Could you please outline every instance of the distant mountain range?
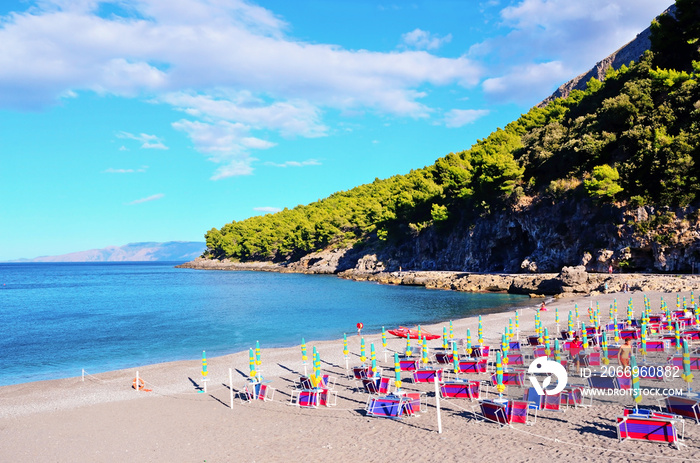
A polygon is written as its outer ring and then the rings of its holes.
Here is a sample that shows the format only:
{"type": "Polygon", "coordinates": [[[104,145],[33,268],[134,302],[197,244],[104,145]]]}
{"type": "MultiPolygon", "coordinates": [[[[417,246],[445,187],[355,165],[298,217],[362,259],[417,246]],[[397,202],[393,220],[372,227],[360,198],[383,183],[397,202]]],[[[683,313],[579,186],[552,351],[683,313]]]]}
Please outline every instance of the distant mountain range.
{"type": "Polygon", "coordinates": [[[54,256],[43,256],[30,259],[20,259],[11,262],[97,262],[152,261],[189,261],[201,255],[206,250],[206,242],[171,241],[169,242],[150,242],[130,243],[121,247],[111,246],[100,249],[95,249],[54,256]]]}

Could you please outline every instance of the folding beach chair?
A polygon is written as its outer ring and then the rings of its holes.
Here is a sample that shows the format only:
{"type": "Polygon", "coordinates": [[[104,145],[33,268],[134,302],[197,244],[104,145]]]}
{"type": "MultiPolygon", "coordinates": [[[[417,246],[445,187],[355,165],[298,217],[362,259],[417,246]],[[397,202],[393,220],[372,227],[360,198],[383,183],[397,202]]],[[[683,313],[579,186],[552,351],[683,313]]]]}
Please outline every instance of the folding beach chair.
{"type": "Polygon", "coordinates": [[[337,405],[337,391],[323,388],[318,392],[318,401],[319,405],[329,407],[337,405]]]}
{"type": "Polygon", "coordinates": [[[559,393],[551,395],[544,395],[544,410],[557,411],[563,411],[561,407],[562,403],[562,393],[559,393]]]}
{"type": "MultiPolygon", "coordinates": [[[[661,340],[647,340],[646,343],[646,348],[647,352],[663,352],[667,349],[666,344],[663,339],[661,340]]],[[[670,348],[670,343],[669,346],[670,348]]]]}
{"type": "Polygon", "coordinates": [[[366,378],[361,380],[364,389],[367,393],[372,395],[376,395],[380,394],[379,389],[379,383],[376,379],[372,379],[366,378]]]}
{"type": "Polygon", "coordinates": [[[365,410],[368,416],[379,417],[383,417],[396,419],[400,419],[407,415],[411,415],[414,413],[409,399],[401,396],[392,395],[388,395],[383,397],[378,397],[370,396],[367,403],[365,410]]]}
{"type": "Polygon", "coordinates": [[[594,389],[620,389],[617,377],[611,376],[591,375],[587,380],[589,388],[594,389]]]}
{"type": "Polygon", "coordinates": [[[317,408],[319,405],[320,394],[321,390],[293,390],[290,397],[289,405],[295,405],[299,407],[308,408],[317,408]]]}
{"type": "Polygon", "coordinates": [[[301,376],[298,381],[295,381],[294,384],[295,389],[302,390],[310,390],[314,388],[310,378],[305,376],[301,376]]]}
{"type": "MultiPolygon", "coordinates": [[[[515,370],[517,371],[505,371],[503,374],[503,385],[512,385],[522,387],[525,385],[525,371],[515,370]]],[[[491,382],[494,387],[497,383],[496,374],[494,373],[491,377],[491,382]]]]}
{"type": "Polygon", "coordinates": [[[509,344],[509,350],[510,352],[515,351],[519,352],[520,351],[522,346],[521,341],[510,341],[509,344]]]}
{"type": "Polygon", "coordinates": [[[508,360],[508,364],[509,366],[516,365],[524,365],[524,359],[522,354],[520,353],[515,353],[513,354],[508,354],[507,356],[508,360]]]}
{"type": "Polygon", "coordinates": [[[419,369],[413,371],[413,383],[433,383],[437,376],[438,382],[442,381],[443,371],[442,369],[419,369]]]}
{"type": "Polygon", "coordinates": [[[447,364],[452,364],[453,362],[453,355],[450,353],[449,353],[440,352],[436,353],[434,358],[436,363],[444,365],[447,364]]]}
{"type": "Polygon", "coordinates": [[[480,406],[482,415],[486,420],[497,423],[502,426],[510,425],[508,403],[507,401],[500,401],[486,400],[480,400],[480,406]]]}
{"type": "Polygon", "coordinates": [[[601,353],[599,352],[593,352],[588,355],[588,360],[589,366],[600,366],[601,364],[601,353]]]}
{"type": "Polygon", "coordinates": [[[481,396],[481,389],[483,385],[481,381],[474,381],[466,380],[458,381],[454,381],[446,382],[440,385],[440,393],[442,398],[466,398],[472,400],[478,400],[481,396]]]}
{"type": "Polygon", "coordinates": [[[404,358],[399,360],[400,370],[403,371],[413,371],[418,369],[418,360],[416,359],[408,359],[404,358]]]}
{"type": "Polygon", "coordinates": [[[356,380],[361,380],[367,378],[367,375],[370,370],[370,367],[362,366],[358,367],[353,367],[353,378],[356,380]]]}
{"type": "Polygon", "coordinates": [[[529,425],[534,425],[536,421],[537,415],[537,410],[535,409],[534,413],[534,417],[532,421],[530,421],[529,416],[529,402],[523,401],[509,400],[509,409],[511,417],[510,420],[511,423],[517,423],[529,425]]]}
{"type": "Polygon", "coordinates": [[[528,336],[528,339],[527,337],[530,346],[538,346],[539,344],[539,337],[537,336],[528,336]]]}
{"type": "Polygon", "coordinates": [[[458,362],[459,369],[461,373],[475,373],[473,374],[486,373],[487,371],[487,359],[465,359],[458,362]]]}
{"type": "MultiPolygon", "coordinates": [[[[682,356],[674,356],[667,359],[670,366],[677,367],[681,370],[683,369],[683,361],[682,356]]],[[[690,361],[690,370],[700,370],[700,356],[691,355],[689,359],[690,361]]]]}
{"type": "Polygon", "coordinates": [[[244,386],[243,390],[238,392],[237,394],[241,403],[250,402],[254,400],[269,401],[273,400],[276,389],[264,383],[257,382],[255,383],[248,383],[244,386]]]}
{"type": "Polygon", "coordinates": [[[329,375],[322,375],[322,380],[320,384],[322,388],[333,390],[335,386],[336,382],[336,378],[329,375]]]}
{"type": "Polygon", "coordinates": [[[482,346],[473,346],[471,356],[477,358],[488,358],[490,353],[490,347],[486,345],[482,346]]]}
{"type": "Polygon", "coordinates": [[[561,330],[561,335],[562,339],[566,341],[569,340],[573,340],[569,331],[565,330],[561,330]]]}
{"type": "Polygon", "coordinates": [[[648,415],[644,414],[628,414],[630,415],[617,417],[617,433],[619,442],[626,439],[649,441],[654,442],[667,442],[675,445],[677,449],[680,449],[680,444],[676,426],[677,420],[665,418],[652,414],[648,415]]]}
{"type": "Polygon", "coordinates": [[[693,398],[689,397],[670,395],[661,400],[665,400],[667,411],[670,413],[693,419],[695,420],[697,424],[700,424],[700,397],[693,398]]]}
{"type": "Polygon", "coordinates": [[[544,395],[539,395],[534,387],[530,387],[526,389],[525,388],[523,401],[528,402],[529,408],[536,410],[544,408],[544,395]]]}
{"type": "Polygon", "coordinates": [[[593,397],[589,395],[589,403],[587,404],[584,403],[583,386],[569,386],[565,387],[561,394],[561,398],[562,402],[568,407],[573,406],[577,408],[580,407],[591,407],[593,397]]]}

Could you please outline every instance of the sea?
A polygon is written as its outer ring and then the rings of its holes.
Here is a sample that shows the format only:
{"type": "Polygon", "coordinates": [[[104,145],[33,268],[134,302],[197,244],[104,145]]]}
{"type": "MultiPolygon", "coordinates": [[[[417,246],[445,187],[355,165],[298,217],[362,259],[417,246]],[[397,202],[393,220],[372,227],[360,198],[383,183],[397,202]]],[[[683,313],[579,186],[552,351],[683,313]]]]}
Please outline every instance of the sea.
{"type": "Polygon", "coordinates": [[[179,262],[110,262],[102,263],[0,263],[0,386],[35,381],[80,376],[83,369],[91,374],[161,362],[200,358],[204,349],[209,357],[248,350],[258,340],[262,348],[286,347],[300,345],[302,337],[308,342],[342,338],[344,333],[356,335],[356,323],[364,323],[363,332],[370,334],[402,325],[411,326],[510,310],[531,304],[529,297],[507,294],[480,294],[435,290],[409,286],[392,286],[346,280],[330,275],[313,275],[239,271],[212,271],[174,268],[179,262]]]}

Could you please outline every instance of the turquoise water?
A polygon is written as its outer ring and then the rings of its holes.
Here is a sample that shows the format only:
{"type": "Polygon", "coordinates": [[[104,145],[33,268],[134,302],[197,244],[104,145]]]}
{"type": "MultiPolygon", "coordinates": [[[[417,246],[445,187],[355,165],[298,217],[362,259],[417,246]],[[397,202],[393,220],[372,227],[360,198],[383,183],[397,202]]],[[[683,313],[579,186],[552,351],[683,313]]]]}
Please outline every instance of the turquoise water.
{"type": "Polygon", "coordinates": [[[342,280],[334,276],[174,269],[175,263],[20,263],[0,265],[0,385],[78,376],[82,369],[94,373],[167,361],[199,358],[203,349],[211,356],[237,352],[254,346],[257,339],[263,348],[298,345],[304,336],[307,341],[343,338],[343,333],[356,333],[356,322],[364,323],[364,332],[372,333],[402,325],[427,324],[479,314],[506,310],[529,303],[528,297],[505,294],[472,294],[342,280]]]}

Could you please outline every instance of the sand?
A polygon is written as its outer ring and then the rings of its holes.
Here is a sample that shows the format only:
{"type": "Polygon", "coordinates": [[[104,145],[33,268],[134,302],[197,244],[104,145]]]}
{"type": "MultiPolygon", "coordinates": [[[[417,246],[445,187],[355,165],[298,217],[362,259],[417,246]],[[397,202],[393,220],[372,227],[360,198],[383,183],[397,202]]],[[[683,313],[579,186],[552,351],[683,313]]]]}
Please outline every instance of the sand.
{"type": "MultiPolygon", "coordinates": [[[[294,381],[303,371],[299,346],[282,349],[262,349],[262,373],[277,390],[272,402],[242,403],[236,396],[231,408],[231,384],[234,393],[242,389],[248,369],[247,352],[208,359],[209,380],[206,393],[201,392],[201,360],[164,363],[137,368],[151,393],[131,389],[136,368],[81,377],[0,387],[0,461],[68,461],[241,462],[273,462],[309,460],[354,461],[587,461],[649,461],[696,460],[700,457],[700,425],[685,419],[685,446],[680,451],[667,444],[616,440],[615,419],[631,401],[630,397],[596,397],[591,408],[571,408],[564,412],[540,411],[535,424],[501,428],[497,424],[480,421],[479,405],[466,399],[441,400],[442,433],[438,433],[434,385],[403,382],[406,390],[427,392],[427,407],[416,416],[399,421],[368,417],[363,413],[368,394],[354,390],[354,381],[347,378],[341,340],[317,342],[307,338],[309,354],[315,345],[321,354],[323,372],[337,377],[338,406],[304,410],[288,404],[294,381]],[[233,369],[233,382],[229,382],[229,368],[233,369]]],[[[577,302],[582,322],[587,319],[587,307],[598,302],[605,320],[613,298],[617,298],[619,318],[623,318],[627,300],[631,295],[638,315],[643,306],[641,293],[620,293],[551,301],[543,314],[544,324],[554,331],[554,307],[558,307],[563,328],[569,311],[577,302]]],[[[513,312],[483,316],[486,342],[494,345],[513,312]]],[[[455,338],[465,337],[467,327],[476,341],[477,325],[476,317],[453,321],[455,338]]],[[[532,308],[521,310],[521,333],[533,332],[535,309],[541,301],[534,299],[532,308]]],[[[380,334],[364,334],[367,345],[375,342],[381,367],[390,375],[393,362],[384,362],[380,334]]],[[[359,336],[349,336],[350,366],[359,365],[359,336]]],[[[675,307],[675,293],[648,293],[655,312],[662,296],[675,307]]],[[[641,381],[643,387],[681,387],[685,384],[678,379],[671,383],[641,381]]],[[[405,347],[405,340],[389,337],[388,350],[401,352],[405,347]]],[[[658,406],[654,396],[645,396],[641,406],[658,406]]],[[[522,398],[522,389],[510,386],[507,395],[522,398]]],[[[439,334],[446,323],[422,327],[439,334]]],[[[574,376],[569,384],[583,384],[584,380],[574,376]]],[[[486,379],[488,375],[466,375],[475,379],[486,379]]],[[[440,340],[428,343],[439,347],[440,340]]]]}

